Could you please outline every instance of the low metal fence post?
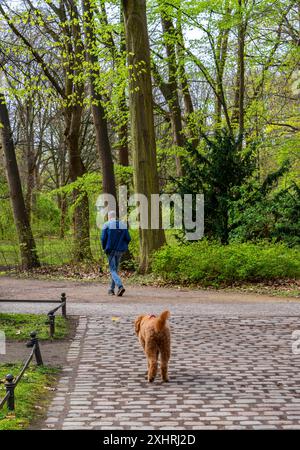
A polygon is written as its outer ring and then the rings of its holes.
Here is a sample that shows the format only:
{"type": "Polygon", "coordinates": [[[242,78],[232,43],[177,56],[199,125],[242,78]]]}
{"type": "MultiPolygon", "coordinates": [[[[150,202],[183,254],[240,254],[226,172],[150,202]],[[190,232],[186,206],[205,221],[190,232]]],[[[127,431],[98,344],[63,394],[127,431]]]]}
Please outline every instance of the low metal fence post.
{"type": "Polygon", "coordinates": [[[8,374],[7,376],[6,374],[6,380],[5,384],[6,392],[9,393],[9,396],[7,400],[7,406],[9,411],[14,411],[15,409],[15,398],[14,394],[15,386],[14,377],[12,374],[8,374]]]}
{"type": "Polygon", "coordinates": [[[25,345],[28,347],[34,347],[34,352],[37,365],[43,365],[43,362],[39,345],[38,336],[37,338],[37,334],[35,331],[30,333],[31,340],[25,345]]]}
{"type": "Polygon", "coordinates": [[[49,312],[48,315],[48,322],[47,320],[46,324],[49,324],[50,328],[50,334],[51,340],[54,336],[55,332],[55,316],[53,312],[49,312]]]}
{"type": "Polygon", "coordinates": [[[64,293],[61,294],[62,310],[62,315],[65,319],[67,317],[66,306],[66,294],[64,293]]]}

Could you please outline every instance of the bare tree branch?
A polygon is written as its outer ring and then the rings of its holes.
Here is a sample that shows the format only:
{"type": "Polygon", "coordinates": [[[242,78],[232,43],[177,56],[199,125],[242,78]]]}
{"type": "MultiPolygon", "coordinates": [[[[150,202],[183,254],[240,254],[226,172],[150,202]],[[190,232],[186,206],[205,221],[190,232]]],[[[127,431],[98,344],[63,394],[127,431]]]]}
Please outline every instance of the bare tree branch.
{"type": "Polygon", "coordinates": [[[63,89],[58,83],[55,78],[48,69],[47,65],[39,53],[35,50],[31,44],[21,32],[17,29],[8,16],[0,3],[0,11],[5,19],[8,25],[17,37],[19,37],[26,46],[30,51],[37,61],[41,66],[45,75],[59,95],[63,98],[65,98],[65,94],[63,89]]]}

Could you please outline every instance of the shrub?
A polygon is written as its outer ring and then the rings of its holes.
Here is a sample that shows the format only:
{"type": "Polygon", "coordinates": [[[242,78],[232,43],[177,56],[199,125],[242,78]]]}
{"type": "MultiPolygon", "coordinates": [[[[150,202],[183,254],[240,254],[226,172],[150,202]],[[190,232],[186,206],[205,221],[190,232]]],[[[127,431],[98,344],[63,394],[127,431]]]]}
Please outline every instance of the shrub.
{"type": "Polygon", "coordinates": [[[32,226],[35,236],[47,236],[56,235],[59,233],[60,219],[60,211],[55,202],[48,196],[44,194],[37,195],[36,203],[33,209],[32,226]]]}
{"type": "Polygon", "coordinates": [[[10,201],[5,199],[6,200],[0,200],[1,201],[0,212],[0,240],[12,240],[17,239],[16,230],[12,211],[10,203],[10,201]]]}
{"type": "Polygon", "coordinates": [[[270,193],[265,197],[261,195],[256,195],[256,198],[244,194],[234,209],[233,213],[234,221],[230,238],[241,242],[250,241],[254,242],[263,239],[267,239],[274,242],[283,242],[291,247],[300,245],[300,188],[294,183],[285,189],[270,193]]]}
{"type": "Polygon", "coordinates": [[[205,285],[231,284],[235,282],[270,280],[280,278],[298,278],[300,274],[300,248],[289,248],[283,244],[271,244],[263,242],[258,244],[246,243],[235,243],[225,246],[215,243],[210,243],[206,239],[198,242],[182,245],[165,246],[153,255],[152,268],[154,273],[167,281],[177,283],[199,283],[205,285]]]}

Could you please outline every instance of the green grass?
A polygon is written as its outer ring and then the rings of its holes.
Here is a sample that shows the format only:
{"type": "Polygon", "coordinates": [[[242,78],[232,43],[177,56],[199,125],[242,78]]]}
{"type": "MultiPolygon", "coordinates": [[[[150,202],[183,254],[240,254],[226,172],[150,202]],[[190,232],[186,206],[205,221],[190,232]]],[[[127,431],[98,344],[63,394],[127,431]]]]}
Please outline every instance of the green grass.
{"type": "MultiPolygon", "coordinates": [[[[40,417],[47,405],[50,392],[55,383],[58,372],[58,368],[40,367],[32,365],[26,371],[15,390],[15,411],[12,413],[7,410],[7,406],[0,410],[0,430],[15,430],[27,428],[32,421],[40,417]]],[[[21,365],[11,364],[0,364],[0,398],[4,397],[6,392],[4,384],[5,376],[10,373],[17,377],[22,367],[21,365]]]]}
{"type": "MultiPolygon", "coordinates": [[[[39,258],[42,265],[52,265],[61,266],[67,264],[72,263],[73,259],[73,239],[71,234],[67,233],[64,239],[60,239],[54,236],[40,237],[35,238],[36,245],[39,258]]],[[[19,245],[16,237],[12,240],[0,240],[0,266],[17,266],[21,263],[19,245]]],[[[92,228],[90,234],[90,245],[93,259],[99,263],[102,266],[107,264],[107,259],[101,247],[100,240],[100,230],[92,228]]],[[[130,249],[132,254],[137,258],[139,253],[139,243],[138,230],[130,230],[131,238],[130,249]]],[[[169,235],[171,239],[173,237],[172,230],[166,232],[169,242],[169,235]]]]}
{"type": "MultiPolygon", "coordinates": [[[[35,240],[39,257],[42,264],[61,265],[71,262],[73,258],[73,239],[71,233],[66,233],[64,239],[60,239],[54,236],[35,237],[35,240]]],[[[0,266],[17,266],[21,263],[19,246],[17,237],[15,235],[14,239],[4,240],[0,240],[0,266]]],[[[104,255],[101,249],[100,240],[100,230],[92,228],[90,235],[90,244],[93,258],[98,260],[104,255]]]]}
{"type": "MultiPolygon", "coordinates": [[[[73,258],[73,242],[71,236],[66,236],[66,239],[59,239],[54,237],[40,238],[36,239],[36,245],[41,264],[60,265],[69,263],[73,258]]],[[[21,261],[20,256],[19,246],[17,242],[5,241],[0,241],[0,266],[15,266],[19,265],[21,261]]],[[[99,260],[101,257],[100,245],[97,239],[93,238],[91,241],[91,247],[93,258],[99,260]]]]}
{"type": "MultiPolygon", "coordinates": [[[[4,313],[0,313],[0,330],[5,332],[6,339],[19,340],[29,339],[30,333],[33,331],[37,331],[39,339],[44,340],[49,339],[49,325],[46,325],[47,315],[24,314],[4,313]]],[[[69,325],[67,320],[61,316],[56,316],[55,323],[55,332],[54,339],[62,339],[69,333],[69,325]]]]}

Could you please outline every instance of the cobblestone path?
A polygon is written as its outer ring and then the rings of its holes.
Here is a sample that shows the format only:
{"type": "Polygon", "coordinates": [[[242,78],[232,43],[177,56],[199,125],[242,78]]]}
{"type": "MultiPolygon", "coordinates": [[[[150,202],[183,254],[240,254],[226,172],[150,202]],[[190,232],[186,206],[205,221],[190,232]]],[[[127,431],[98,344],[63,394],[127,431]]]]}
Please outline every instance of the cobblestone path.
{"type": "Polygon", "coordinates": [[[48,412],[48,416],[43,427],[49,429],[204,429],[225,428],[229,429],[250,428],[300,428],[300,356],[292,353],[292,332],[300,327],[298,317],[241,317],[185,316],[181,315],[173,316],[170,321],[172,336],[172,354],[170,364],[170,383],[164,385],[158,377],[152,385],[145,381],[146,360],[134,333],[133,315],[122,316],[115,322],[110,314],[100,317],[89,317],[81,316],[76,336],[69,350],[68,361],[58,385],[57,391],[48,412]]]}

